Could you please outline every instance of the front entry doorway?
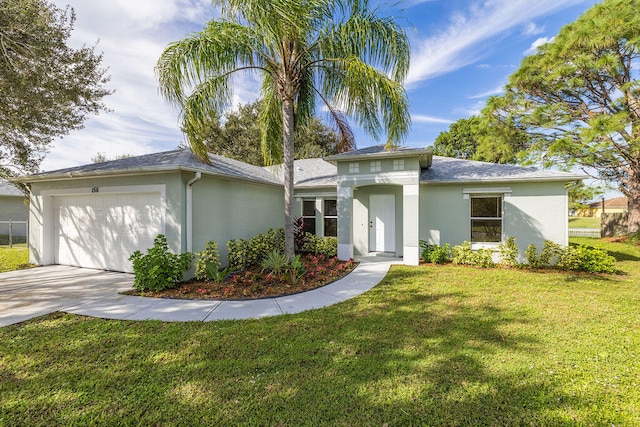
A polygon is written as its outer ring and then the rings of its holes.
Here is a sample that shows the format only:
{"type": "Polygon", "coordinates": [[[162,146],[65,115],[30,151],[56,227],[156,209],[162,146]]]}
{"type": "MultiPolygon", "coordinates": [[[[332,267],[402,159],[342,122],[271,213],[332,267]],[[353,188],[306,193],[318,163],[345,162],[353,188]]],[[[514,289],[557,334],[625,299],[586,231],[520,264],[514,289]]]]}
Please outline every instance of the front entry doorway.
{"type": "Polygon", "coordinates": [[[370,252],[396,252],[395,227],[395,196],[391,194],[370,195],[369,206],[370,233],[369,240],[369,248],[370,252]]]}

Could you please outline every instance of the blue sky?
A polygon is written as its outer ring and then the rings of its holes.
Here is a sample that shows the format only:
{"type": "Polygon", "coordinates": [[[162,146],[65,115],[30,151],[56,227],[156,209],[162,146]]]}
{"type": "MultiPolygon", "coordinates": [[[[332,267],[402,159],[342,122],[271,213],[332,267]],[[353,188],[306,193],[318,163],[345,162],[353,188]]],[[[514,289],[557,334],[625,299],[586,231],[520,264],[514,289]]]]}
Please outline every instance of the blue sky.
{"type": "MultiPolygon", "coordinates": [[[[390,10],[405,28],[410,39],[412,52],[410,72],[406,83],[413,124],[405,145],[420,147],[431,145],[440,132],[447,129],[451,122],[479,113],[488,96],[499,94],[523,57],[554,36],[564,24],[570,23],[597,2],[593,0],[408,0],[390,10]]],[[[109,157],[124,153],[135,155],[175,149],[184,139],[179,129],[178,113],[159,96],[153,68],[161,52],[167,44],[202,28],[207,21],[216,17],[217,13],[208,0],[112,0],[108,2],[80,0],[53,0],[58,7],[69,5],[75,9],[77,19],[71,45],[93,44],[98,41],[97,50],[104,52],[103,62],[109,69],[111,80],[108,86],[116,92],[104,100],[112,111],[91,117],[84,128],[57,141],[42,165],[45,171],[87,163],[99,152],[109,157]]],[[[234,105],[253,101],[257,92],[256,76],[244,75],[235,80],[234,105]]],[[[356,128],[357,146],[361,148],[378,143],[356,128]]]]}

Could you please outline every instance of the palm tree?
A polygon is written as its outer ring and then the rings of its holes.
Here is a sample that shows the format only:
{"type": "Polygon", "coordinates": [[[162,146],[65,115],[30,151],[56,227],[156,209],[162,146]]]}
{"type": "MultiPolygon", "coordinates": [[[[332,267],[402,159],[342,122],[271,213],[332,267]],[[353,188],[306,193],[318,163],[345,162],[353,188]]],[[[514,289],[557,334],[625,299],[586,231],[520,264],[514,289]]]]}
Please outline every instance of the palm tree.
{"type": "Polygon", "coordinates": [[[372,136],[377,139],[386,128],[388,148],[395,146],[405,137],[410,125],[407,96],[402,84],[409,68],[409,44],[405,33],[393,18],[378,16],[366,0],[213,0],[214,4],[221,6],[222,18],[210,21],[203,30],[168,46],[162,54],[156,66],[161,92],[165,98],[182,109],[182,125],[192,149],[204,162],[210,161],[203,142],[197,139],[198,130],[205,122],[230,106],[233,75],[240,72],[253,72],[258,74],[262,82],[260,96],[263,106],[260,116],[263,155],[267,164],[284,161],[285,225],[285,251],[288,256],[294,255],[293,164],[294,129],[314,115],[317,104],[323,104],[342,139],[348,143],[354,139],[343,114],[349,115],[372,136]]]}

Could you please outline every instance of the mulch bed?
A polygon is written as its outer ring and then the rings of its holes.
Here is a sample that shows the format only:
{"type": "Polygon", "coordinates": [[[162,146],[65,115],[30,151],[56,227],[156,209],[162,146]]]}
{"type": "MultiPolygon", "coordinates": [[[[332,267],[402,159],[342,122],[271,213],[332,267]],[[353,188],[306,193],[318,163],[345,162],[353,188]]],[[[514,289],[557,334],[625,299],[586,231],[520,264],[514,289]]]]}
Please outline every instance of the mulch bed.
{"type": "Polygon", "coordinates": [[[141,292],[133,290],[124,294],[149,297],[187,299],[215,299],[234,300],[268,298],[304,292],[327,285],[347,275],[359,264],[353,260],[347,261],[341,261],[334,257],[326,257],[322,255],[305,255],[301,259],[307,269],[305,275],[293,283],[290,273],[275,274],[265,271],[259,266],[254,266],[244,271],[232,274],[219,283],[194,279],[188,282],[180,283],[177,287],[157,292],[141,292]]]}

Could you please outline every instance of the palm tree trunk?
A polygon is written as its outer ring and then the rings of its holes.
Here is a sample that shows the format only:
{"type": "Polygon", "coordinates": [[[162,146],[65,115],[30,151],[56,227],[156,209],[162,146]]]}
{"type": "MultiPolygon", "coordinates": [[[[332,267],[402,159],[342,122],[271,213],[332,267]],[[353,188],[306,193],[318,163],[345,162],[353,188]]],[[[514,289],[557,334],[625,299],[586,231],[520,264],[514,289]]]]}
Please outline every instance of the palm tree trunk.
{"type": "Polygon", "coordinates": [[[294,186],[294,101],[290,99],[285,99],[282,104],[283,118],[283,146],[284,168],[284,193],[285,215],[285,254],[291,259],[295,255],[294,236],[294,218],[293,214],[294,186]]]}

